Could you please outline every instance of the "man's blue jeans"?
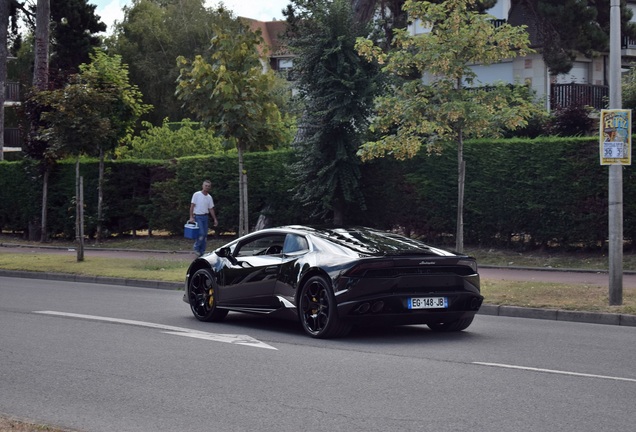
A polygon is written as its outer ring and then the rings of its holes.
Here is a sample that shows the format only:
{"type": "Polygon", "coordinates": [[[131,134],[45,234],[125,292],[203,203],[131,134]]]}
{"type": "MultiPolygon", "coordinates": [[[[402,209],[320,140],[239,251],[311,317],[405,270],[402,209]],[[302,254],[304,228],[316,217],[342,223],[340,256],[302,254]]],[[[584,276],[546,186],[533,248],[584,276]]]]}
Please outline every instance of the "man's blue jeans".
{"type": "Polygon", "coordinates": [[[208,214],[204,215],[195,215],[194,218],[198,226],[199,230],[197,239],[194,244],[193,248],[195,252],[202,256],[205,252],[208,232],[208,214]]]}

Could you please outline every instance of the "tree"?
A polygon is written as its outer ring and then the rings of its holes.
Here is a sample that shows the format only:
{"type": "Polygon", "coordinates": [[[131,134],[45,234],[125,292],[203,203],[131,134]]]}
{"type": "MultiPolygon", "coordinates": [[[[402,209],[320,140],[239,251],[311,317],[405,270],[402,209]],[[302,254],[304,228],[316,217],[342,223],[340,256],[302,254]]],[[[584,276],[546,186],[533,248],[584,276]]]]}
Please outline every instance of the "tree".
{"type": "Polygon", "coordinates": [[[180,56],[177,60],[181,68],[176,92],[179,99],[184,101],[186,107],[206,126],[210,126],[218,135],[235,144],[238,151],[239,191],[239,235],[245,235],[249,230],[248,218],[247,175],[243,162],[243,152],[259,145],[271,145],[283,141],[285,137],[285,126],[271,91],[274,85],[274,74],[270,71],[265,71],[259,57],[258,48],[264,44],[259,32],[255,33],[225,10],[221,8],[217,12],[224,17],[223,24],[217,23],[212,28],[214,35],[211,41],[209,52],[205,56],[197,55],[192,61],[180,56]]]}
{"type": "MultiPolygon", "coordinates": [[[[536,17],[542,41],[538,42],[542,49],[542,55],[552,75],[566,73],[570,71],[577,54],[582,54],[590,58],[601,53],[609,51],[610,17],[610,0],[565,0],[557,2],[550,0],[523,0],[524,6],[536,17]]],[[[632,13],[624,0],[621,3],[621,35],[636,38],[636,23],[631,22],[632,13]]]]}
{"type": "Polygon", "coordinates": [[[62,87],[67,81],[68,76],[79,72],[79,66],[90,61],[89,54],[96,48],[101,47],[101,39],[95,34],[106,31],[106,26],[95,13],[96,5],[88,3],[88,0],[51,0],[51,56],[49,68],[49,77],[54,87],[62,87]]]}
{"type": "Polygon", "coordinates": [[[392,51],[385,53],[369,39],[357,39],[360,53],[383,64],[383,71],[397,78],[410,75],[415,68],[425,79],[407,80],[394,86],[392,94],[376,99],[377,116],[372,123],[372,129],[379,134],[379,139],[364,144],[359,153],[365,160],[390,154],[399,159],[409,158],[418,153],[425,141],[428,151],[438,151],[442,142],[455,142],[457,146],[458,164],[458,186],[456,250],[463,251],[463,210],[465,167],[463,156],[463,140],[470,137],[497,136],[503,128],[514,129],[524,125],[534,106],[520,95],[516,88],[503,85],[486,88],[466,88],[474,83],[475,75],[469,64],[491,64],[501,60],[529,53],[527,33],[523,27],[513,27],[507,24],[497,27],[493,26],[486,15],[470,10],[475,0],[448,0],[441,4],[426,2],[407,1],[404,6],[412,20],[418,19],[429,26],[431,31],[413,36],[407,30],[397,30],[392,51]]]}
{"type": "Polygon", "coordinates": [[[130,65],[130,80],[138,85],[144,96],[144,100],[156,108],[143,118],[156,126],[160,126],[166,117],[171,121],[181,121],[184,117],[182,103],[175,97],[175,82],[179,75],[179,65],[175,62],[178,56],[192,59],[197,55],[203,55],[209,47],[213,34],[212,29],[216,22],[223,21],[223,16],[214,9],[206,8],[203,0],[133,0],[130,6],[124,7],[125,16],[122,22],[116,25],[113,37],[108,42],[111,51],[120,54],[124,62],[130,65]]]}
{"type": "Polygon", "coordinates": [[[355,23],[349,0],[297,2],[296,7],[287,10],[291,30],[290,47],[297,55],[293,65],[297,79],[296,83],[305,104],[305,110],[294,145],[298,160],[292,167],[296,180],[296,196],[305,205],[314,209],[312,216],[322,219],[332,219],[334,224],[343,225],[347,207],[365,209],[364,200],[359,186],[360,176],[358,150],[367,129],[377,85],[378,68],[360,57],[355,48],[356,37],[369,34],[368,27],[355,23]]]}
{"type": "Polygon", "coordinates": [[[127,66],[121,62],[121,56],[109,56],[102,51],[98,51],[90,56],[91,63],[80,65],[80,73],[72,76],[69,84],[61,89],[41,92],[35,96],[39,105],[43,109],[42,118],[44,125],[39,131],[39,138],[48,143],[51,147],[66,154],[75,155],[79,161],[79,155],[99,156],[98,218],[97,240],[101,236],[104,166],[104,155],[112,151],[127,136],[132,133],[133,127],[141,115],[151,107],[141,103],[141,95],[137,87],[129,83],[127,66]]]}

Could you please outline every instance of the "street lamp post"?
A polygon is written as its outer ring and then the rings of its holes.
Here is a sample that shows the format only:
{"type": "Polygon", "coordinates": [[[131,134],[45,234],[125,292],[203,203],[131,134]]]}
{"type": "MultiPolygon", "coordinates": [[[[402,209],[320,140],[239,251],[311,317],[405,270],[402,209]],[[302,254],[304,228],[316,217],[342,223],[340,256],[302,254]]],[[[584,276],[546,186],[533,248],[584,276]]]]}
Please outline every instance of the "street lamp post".
{"type": "MultiPolygon", "coordinates": [[[[609,305],[621,305],[623,293],[623,167],[619,164],[613,164],[609,166],[608,202],[609,206],[608,210],[609,218],[608,222],[609,230],[609,305]]],[[[621,32],[620,11],[620,0],[611,0],[610,9],[610,43],[609,76],[609,89],[610,93],[609,104],[609,109],[618,109],[622,108],[621,85],[621,45],[620,36],[621,32]]]]}

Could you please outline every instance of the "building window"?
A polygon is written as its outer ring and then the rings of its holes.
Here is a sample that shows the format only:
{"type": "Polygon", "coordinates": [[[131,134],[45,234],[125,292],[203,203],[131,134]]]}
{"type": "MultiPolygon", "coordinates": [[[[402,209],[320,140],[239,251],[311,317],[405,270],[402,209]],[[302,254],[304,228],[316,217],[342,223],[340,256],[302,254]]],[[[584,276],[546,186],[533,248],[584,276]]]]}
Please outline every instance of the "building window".
{"type": "Polygon", "coordinates": [[[279,59],[278,62],[278,70],[281,71],[285,71],[291,69],[293,66],[293,59],[279,59]]]}

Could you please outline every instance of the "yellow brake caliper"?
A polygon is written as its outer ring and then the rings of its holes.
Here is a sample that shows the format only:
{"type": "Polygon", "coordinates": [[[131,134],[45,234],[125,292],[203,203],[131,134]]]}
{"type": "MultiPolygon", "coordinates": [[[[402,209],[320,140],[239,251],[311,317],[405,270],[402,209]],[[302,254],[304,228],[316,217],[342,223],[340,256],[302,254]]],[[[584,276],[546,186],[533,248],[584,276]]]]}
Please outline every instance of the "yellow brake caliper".
{"type": "Polygon", "coordinates": [[[212,307],[214,304],[214,290],[215,289],[211,288],[208,291],[208,296],[209,294],[208,301],[209,307],[212,307]]]}

